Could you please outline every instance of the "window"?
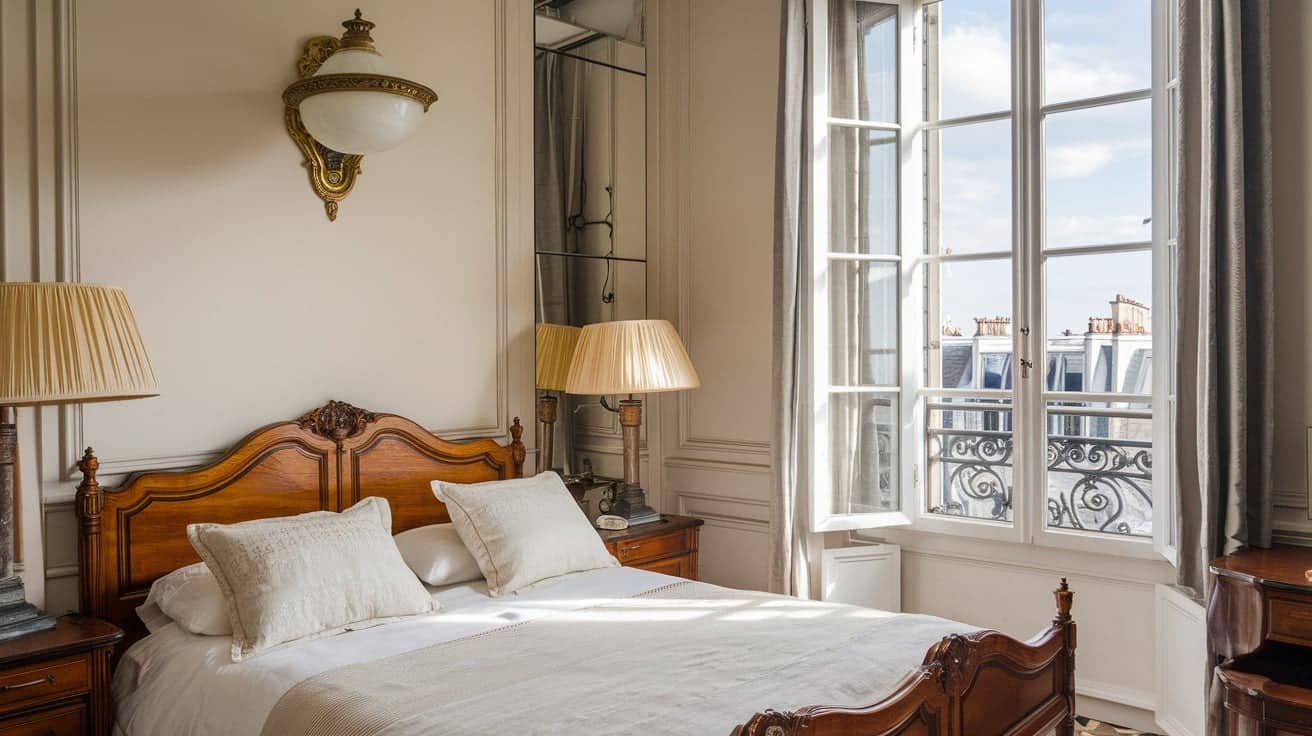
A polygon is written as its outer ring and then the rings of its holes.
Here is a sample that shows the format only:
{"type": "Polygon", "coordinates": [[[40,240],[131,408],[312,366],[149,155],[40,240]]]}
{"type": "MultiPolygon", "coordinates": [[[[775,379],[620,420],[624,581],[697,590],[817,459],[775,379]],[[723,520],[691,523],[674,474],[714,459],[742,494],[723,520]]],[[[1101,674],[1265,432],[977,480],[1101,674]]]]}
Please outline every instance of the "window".
{"type": "Polygon", "coordinates": [[[908,524],[939,531],[1130,553],[1172,552],[1170,524],[1153,524],[1169,500],[1169,478],[1152,461],[1169,453],[1173,219],[1174,64],[1172,3],[1161,0],[821,0],[814,4],[816,128],[824,137],[814,159],[812,245],[814,526],[818,531],[908,524]]]}

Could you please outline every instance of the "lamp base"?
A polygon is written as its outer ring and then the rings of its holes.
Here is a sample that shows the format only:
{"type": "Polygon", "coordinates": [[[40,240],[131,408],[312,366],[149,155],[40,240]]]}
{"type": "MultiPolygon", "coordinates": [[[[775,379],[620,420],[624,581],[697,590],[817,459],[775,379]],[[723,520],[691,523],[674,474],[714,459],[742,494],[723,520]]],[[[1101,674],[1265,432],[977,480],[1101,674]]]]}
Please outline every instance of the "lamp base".
{"type": "Polygon", "coordinates": [[[646,503],[645,491],[638,485],[621,483],[617,484],[618,493],[605,512],[611,515],[618,516],[626,519],[631,527],[633,526],[660,521],[662,515],[646,503]]]}
{"type": "Polygon", "coordinates": [[[0,580],[0,641],[12,639],[53,628],[56,622],[55,618],[45,614],[26,600],[22,579],[18,576],[11,576],[0,580]]]}

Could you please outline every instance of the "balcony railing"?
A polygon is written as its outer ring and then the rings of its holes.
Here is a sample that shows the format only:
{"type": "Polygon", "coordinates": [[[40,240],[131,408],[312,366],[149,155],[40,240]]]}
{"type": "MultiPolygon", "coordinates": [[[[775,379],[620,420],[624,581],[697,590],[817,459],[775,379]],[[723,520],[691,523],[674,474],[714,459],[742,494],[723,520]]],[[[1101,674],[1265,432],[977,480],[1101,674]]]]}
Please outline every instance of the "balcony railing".
{"type": "MultiPolygon", "coordinates": [[[[1152,444],[1150,440],[1088,435],[1127,434],[1126,428],[1150,419],[1143,410],[1050,406],[1046,459],[1048,472],[1047,521],[1048,527],[1150,537],[1152,518],[1152,444]],[[1053,429],[1084,430],[1078,434],[1055,434],[1053,429]]],[[[1013,500],[1012,471],[1014,452],[1012,432],[992,428],[1009,426],[1010,405],[998,403],[951,403],[932,404],[930,409],[967,426],[933,426],[928,430],[932,513],[1010,521],[1013,500]]]]}

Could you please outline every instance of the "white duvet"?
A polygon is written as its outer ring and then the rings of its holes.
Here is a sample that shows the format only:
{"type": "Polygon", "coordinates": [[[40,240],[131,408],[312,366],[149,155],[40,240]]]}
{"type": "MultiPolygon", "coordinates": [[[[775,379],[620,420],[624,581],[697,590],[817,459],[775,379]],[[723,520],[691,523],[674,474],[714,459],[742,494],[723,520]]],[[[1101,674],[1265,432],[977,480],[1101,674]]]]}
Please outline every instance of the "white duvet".
{"type": "Polygon", "coordinates": [[[118,733],[124,736],[228,734],[333,734],[345,731],[393,736],[473,736],[487,733],[598,734],[726,734],[757,710],[814,704],[869,705],[921,662],[928,647],[948,634],[968,632],[972,627],[928,616],[892,614],[830,603],[815,603],[712,586],[630,568],[607,568],[555,578],[512,596],[491,598],[482,582],[431,591],[445,609],[438,614],[286,646],[238,663],[231,662],[229,638],[196,636],[171,623],[127,650],[113,682],[118,733]]]}
{"type": "Polygon", "coordinates": [[[306,679],[341,666],[367,662],[546,616],[591,607],[600,601],[635,596],[679,579],[633,568],[609,568],[561,577],[515,595],[493,599],[483,581],[430,590],[443,606],[442,613],[291,645],[236,663],[230,662],[231,637],[196,636],[171,623],[130,647],[118,664],[113,680],[116,732],[120,736],[185,736],[259,734],[271,709],[288,690],[306,679]]]}

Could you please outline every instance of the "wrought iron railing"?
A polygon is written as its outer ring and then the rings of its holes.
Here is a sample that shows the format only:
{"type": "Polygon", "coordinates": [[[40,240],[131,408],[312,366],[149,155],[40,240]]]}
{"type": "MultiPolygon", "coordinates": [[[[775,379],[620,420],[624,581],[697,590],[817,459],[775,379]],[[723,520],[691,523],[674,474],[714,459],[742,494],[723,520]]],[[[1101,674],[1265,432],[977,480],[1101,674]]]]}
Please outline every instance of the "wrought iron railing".
{"type": "MultiPolygon", "coordinates": [[[[1141,536],[1151,535],[1152,505],[1152,443],[1148,440],[1072,435],[1049,434],[1047,442],[1048,493],[1046,502],[1048,527],[1141,536]]],[[[1014,447],[1011,431],[941,426],[928,429],[933,504],[929,512],[996,520],[1010,520],[1013,501],[1012,474],[1014,447]]],[[[1136,410],[1051,408],[1049,412],[1075,416],[1084,411],[1109,420],[1098,425],[1101,429],[1113,426],[1117,419],[1143,421],[1146,412],[1136,410]]],[[[935,411],[953,414],[971,412],[1010,413],[1010,405],[991,403],[950,403],[930,407],[935,411]]]]}

